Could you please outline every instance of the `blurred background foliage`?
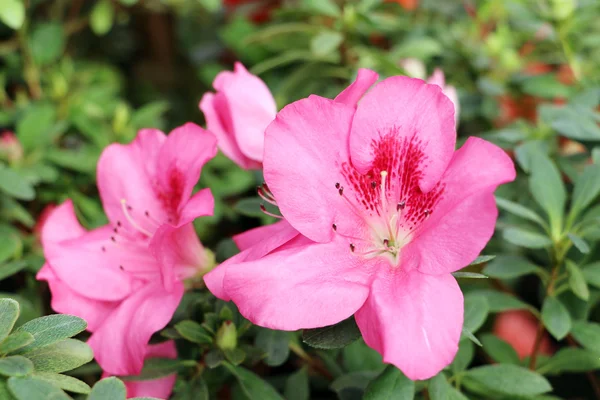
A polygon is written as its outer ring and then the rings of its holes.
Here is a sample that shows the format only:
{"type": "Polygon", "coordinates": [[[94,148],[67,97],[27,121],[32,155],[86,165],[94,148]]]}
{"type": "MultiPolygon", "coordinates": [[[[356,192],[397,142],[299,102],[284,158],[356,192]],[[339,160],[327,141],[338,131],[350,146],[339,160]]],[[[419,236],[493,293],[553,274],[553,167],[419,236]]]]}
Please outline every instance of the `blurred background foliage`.
{"type": "MultiPolygon", "coordinates": [[[[33,277],[43,263],[38,226],[52,206],[72,197],[82,223],[89,228],[105,223],[95,184],[95,164],[102,149],[112,142],[129,143],[140,128],[153,127],[167,131],[187,121],[203,123],[197,104],[217,73],[239,60],[268,84],[280,107],[313,93],[334,98],[363,66],[378,71],[382,77],[405,73],[424,78],[440,67],[460,97],[459,140],[476,134],[500,145],[518,162],[519,178],[497,192],[502,211],[497,234],[485,252],[499,257],[467,268],[473,274],[483,273],[491,279],[460,279],[466,298],[468,333],[452,366],[432,381],[414,386],[417,398],[435,399],[490,398],[585,399],[600,398],[597,373],[600,363],[600,329],[597,303],[600,298],[600,206],[596,198],[599,191],[600,135],[600,3],[596,0],[147,0],[0,0],[0,295],[20,301],[19,324],[50,312],[47,288],[33,277]],[[520,386],[513,381],[490,380],[490,376],[514,376],[504,370],[482,371],[487,364],[528,366],[549,378],[557,397],[538,395],[546,390],[510,391],[506,386],[520,386]],[[524,350],[508,337],[512,332],[531,341],[524,350]],[[535,337],[541,354],[529,358],[535,337]],[[425,71],[418,65],[405,59],[421,60],[425,71]]],[[[175,396],[179,399],[197,398],[276,399],[272,392],[257,392],[255,379],[266,379],[289,399],[362,398],[366,387],[384,369],[380,357],[359,340],[342,349],[313,351],[303,345],[299,335],[253,328],[232,308],[198,289],[188,293],[174,319],[175,328],[167,328],[162,336],[178,338],[181,362],[175,396]],[[233,320],[233,333],[223,330],[233,320]],[[225,334],[237,339],[222,342],[225,334]]],[[[237,252],[229,236],[273,220],[260,213],[254,189],[262,180],[260,173],[241,170],[220,154],[205,168],[199,186],[211,188],[216,198],[216,215],[196,222],[201,240],[221,261],[237,252]]],[[[94,364],[73,372],[92,384],[98,377],[94,364]]]]}

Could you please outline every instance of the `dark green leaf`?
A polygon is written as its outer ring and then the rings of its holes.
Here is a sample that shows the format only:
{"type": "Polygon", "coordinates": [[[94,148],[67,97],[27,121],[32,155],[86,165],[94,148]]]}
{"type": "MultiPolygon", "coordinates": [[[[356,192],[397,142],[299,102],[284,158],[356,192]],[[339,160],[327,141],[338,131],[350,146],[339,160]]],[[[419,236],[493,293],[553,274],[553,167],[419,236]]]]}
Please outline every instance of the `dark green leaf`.
{"type": "Polygon", "coordinates": [[[587,265],[582,268],[583,275],[588,283],[600,289],[600,262],[596,262],[591,264],[587,265]]]}
{"type": "Polygon", "coordinates": [[[202,344],[209,344],[213,342],[213,339],[209,332],[199,324],[197,322],[190,320],[185,320],[176,324],[174,328],[182,337],[192,342],[202,344]]]}
{"type": "Polygon", "coordinates": [[[484,386],[494,392],[505,395],[530,396],[541,394],[549,391],[552,389],[549,383],[545,378],[538,374],[520,366],[505,364],[498,364],[479,367],[466,371],[463,379],[465,383],[469,380],[484,386]]]}
{"type": "Polygon", "coordinates": [[[484,351],[496,362],[506,364],[513,364],[518,365],[520,361],[519,356],[511,345],[503,340],[492,334],[485,334],[481,336],[484,351]]]}
{"type": "Polygon", "coordinates": [[[11,262],[0,265],[0,280],[4,279],[11,276],[24,269],[27,265],[26,261],[21,260],[17,260],[11,262]]]}
{"type": "Polygon", "coordinates": [[[32,200],[35,196],[35,192],[31,184],[15,171],[1,164],[0,165],[0,191],[18,199],[25,200],[32,200]]]}
{"type": "Polygon", "coordinates": [[[172,399],[173,400],[210,400],[209,392],[206,381],[202,377],[194,379],[190,382],[186,382],[185,386],[178,389],[172,399]]]}
{"type": "Polygon", "coordinates": [[[14,332],[5,339],[4,341],[0,342],[0,354],[8,354],[24,347],[34,341],[34,336],[27,332],[14,332]]]}
{"type": "Polygon", "coordinates": [[[524,309],[530,308],[530,306],[512,295],[505,293],[493,290],[477,290],[469,293],[471,295],[480,295],[484,296],[487,300],[489,307],[490,312],[495,313],[509,310],[524,309]]]}
{"type": "Polygon", "coordinates": [[[414,397],[415,385],[413,381],[409,379],[398,369],[394,365],[390,365],[376,378],[370,382],[365,391],[363,399],[366,400],[412,400],[414,397]]]}
{"type": "Polygon", "coordinates": [[[58,373],[71,370],[89,362],[93,359],[93,353],[91,349],[87,344],[77,340],[71,339],[64,339],[64,340],[29,351],[25,354],[34,364],[36,371],[41,372],[54,372],[58,373]]]}
{"type": "Polygon", "coordinates": [[[384,369],[385,365],[383,364],[382,357],[379,353],[365,344],[363,340],[357,340],[342,349],[343,367],[349,372],[374,371],[378,373],[384,369]]]}
{"type": "Polygon", "coordinates": [[[0,9],[0,20],[9,27],[15,30],[19,29],[22,25],[25,19],[25,6],[22,0],[4,0],[0,9]]]}
{"type": "Polygon", "coordinates": [[[467,266],[473,266],[482,264],[487,263],[491,261],[497,257],[494,255],[480,255],[472,262],[467,266]]]}
{"type": "Polygon", "coordinates": [[[10,357],[0,358],[0,375],[9,376],[25,376],[29,374],[33,371],[34,366],[31,361],[24,357],[20,356],[8,356],[10,357]]]}
{"type": "Polygon", "coordinates": [[[96,3],[91,12],[90,17],[90,26],[92,30],[95,34],[100,36],[104,35],[110,31],[113,25],[114,19],[114,11],[112,3],[108,0],[101,0],[96,3]]]}
{"type": "Polygon", "coordinates": [[[574,338],[578,342],[584,347],[597,353],[600,354],[600,324],[594,322],[582,321],[575,321],[572,328],[571,333],[574,338]]]}
{"type": "Polygon", "coordinates": [[[489,277],[483,274],[471,272],[463,272],[459,271],[457,272],[453,272],[452,274],[455,278],[472,279],[486,279],[489,277]]]}
{"type": "Polygon", "coordinates": [[[576,373],[581,372],[586,372],[592,370],[600,369],[600,356],[596,353],[585,349],[571,347],[560,350],[547,361],[538,368],[538,372],[544,374],[557,374],[565,372],[572,372],[576,373]]]}
{"type": "Polygon", "coordinates": [[[223,354],[224,354],[226,359],[234,365],[238,365],[242,363],[245,359],[246,355],[245,351],[240,348],[234,348],[232,349],[227,349],[223,350],[223,354]]]}
{"type": "MultiPolygon", "coordinates": [[[[31,377],[13,377],[8,380],[8,386],[10,391],[17,400],[72,400],[60,389],[46,381],[33,376],[31,377]]],[[[116,398],[113,400],[120,400],[116,398]]]]}
{"type": "Polygon", "coordinates": [[[141,374],[134,376],[124,376],[120,378],[127,381],[140,381],[157,379],[171,375],[177,372],[181,365],[181,361],[169,358],[149,358],[144,361],[144,365],[141,374]]]}
{"type": "Polygon", "coordinates": [[[484,323],[489,313],[489,306],[485,297],[477,295],[466,295],[464,302],[464,328],[474,334],[484,323]]]}
{"type": "Polygon", "coordinates": [[[587,242],[582,238],[574,234],[570,233],[567,235],[571,240],[574,245],[581,253],[586,254],[590,252],[590,248],[587,242]]]}
{"type": "Polygon", "coordinates": [[[219,349],[214,349],[208,352],[207,352],[205,356],[204,357],[204,361],[208,368],[215,368],[220,365],[225,360],[223,352],[219,349]]]}
{"type": "Polygon", "coordinates": [[[377,376],[377,372],[371,371],[364,371],[360,372],[354,372],[343,375],[337,378],[331,383],[330,387],[337,395],[340,400],[349,400],[357,398],[361,398],[365,390],[371,381],[377,376]]]}
{"type": "Polygon", "coordinates": [[[289,332],[265,329],[261,329],[255,339],[255,346],[257,347],[266,353],[265,363],[270,366],[278,366],[283,364],[288,359],[290,350],[289,349],[289,344],[290,336],[289,332]]]}
{"type": "Polygon", "coordinates": [[[482,347],[482,344],[478,339],[472,332],[467,329],[463,328],[462,330],[461,337],[467,338],[468,339],[472,342],[476,344],[477,346],[482,347]]]}
{"type": "Polygon", "coordinates": [[[311,329],[307,329],[303,331],[303,341],[310,346],[323,349],[327,349],[342,348],[360,338],[361,334],[353,317],[351,317],[337,324],[321,328],[311,329]]]}
{"type": "Polygon", "coordinates": [[[538,97],[552,99],[559,97],[567,98],[570,94],[570,88],[557,80],[555,74],[542,74],[544,75],[531,76],[524,80],[523,85],[523,91],[528,94],[538,97]]]}
{"type": "Polygon", "coordinates": [[[550,111],[546,114],[547,118],[544,118],[551,127],[567,137],[578,140],[600,140],[600,129],[597,122],[597,113],[589,107],[572,104],[565,106],[551,107],[550,111]]]}
{"type": "Polygon", "coordinates": [[[251,371],[239,366],[234,366],[228,363],[224,364],[227,368],[237,379],[244,394],[253,400],[284,400],[282,396],[269,384],[251,371]]]}
{"type": "Polygon", "coordinates": [[[33,376],[46,381],[64,390],[69,391],[75,393],[86,394],[90,393],[91,388],[84,382],[78,379],[74,378],[70,376],[60,374],[45,372],[36,372],[33,376]]]}
{"type": "Polygon", "coordinates": [[[584,171],[580,177],[576,181],[573,193],[573,199],[571,207],[571,214],[576,216],[577,215],[588,207],[600,193],[600,179],[597,178],[600,176],[600,165],[593,164],[585,167],[584,171]]]}
{"type": "Polygon", "coordinates": [[[306,367],[304,367],[292,374],[286,379],[284,394],[286,400],[310,400],[310,389],[308,373],[306,367]]]}
{"type": "Polygon", "coordinates": [[[569,274],[569,285],[574,294],[578,297],[585,301],[589,300],[590,293],[584,276],[582,272],[578,266],[569,259],[566,263],[567,270],[569,274]]]}
{"type": "Polygon", "coordinates": [[[552,161],[544,154],[540,151],[533,151],[531,154],[531,175],[529,181],[530,192],[536,201],[546,212],[550,219],[552,229],[559,229],[562,223],[566,199],[566,192],[564,184],[558,169],[552,161]]]}
{"type": "Polygon", "coordinates": [[[469,400],[464,395],[451,386],[448,382],[446,377],[442,371],[439,374],[429,380],[428,388],[428,392],[431,400],[469,400]]]}
{"type": "Polygon", "coordinates": [[[15,323],[19,315],[19,303],[12,299],[2,298],[0,301],[0,341],[3,341],[9,335],[12,330],[15,323]]]}
{"type": "Polygon", "coordinates": [[[491,277],[501,279],[510,279],[533,273],[539,268],[524,257],[516,255],[501,255],[487,265],[482,272],[491,277]]]}
{"type": "Polygon", "coordinates": [[[29,39],[30,41],[30,48],[32,57],[38,65],[46,65],[56,61],[61,57],[64,51],[66,42],[65,39],[65,35],[63,27],[60,23],[46,22],[35,27],[29,39]]]}
{"type": "Polygon", "coordinates": [[[543,323],[547,329],[556,339],[561,340],[569,333],[572,324],[570,315],[564,306],[556,297],[548,296],[544,301],[541,314],[543,323]]]}
{"type": "Polygon", "coordinates": [[[74,336],[86,329],[87,325],[85,320],[75,316],[64,314],[55,314],[34,319],[20,326],[16,331],[21,332],[28,332],[32,334],[35,339],[33,343],[19,350],[20,354],[28,352],[35,349],[55,343],[74,336]]]}
{"type": "Polygon", "coordinates": [[[110,377],[101,380],[95,384],[90,393],[87,400],[126,400],[126,389],[125,385],[122,381],[115,377],[110,377]]]}
{"type": "Polygon", "coordinates": [[[57,116],[55,108],[51,104],[45,103],[35,103],[25,110],[25,112],[16,125],[16,133],[21,143],[26,150],[38,148],[42,148],[50,142],[51,138],[50,134],[56,120],[57,116]]]}
{"type": "Polygon", "coordinates": [[[503,230],[503,238],[509,242],[515,245],[528,248],[537,249],[548,247],[552,246],[552,241],[546,236],[539,233],[533,231],[515,227],[511,227],[503,230]]]}
{"type": "Polygon", "coordinates": [[[457,353],[451,365],[452,371],[456,372],[455,373],[463,371],[469,366],[472,361],[474,356],[475,348],[474,343],[469,339],[459,341],[459,348],[457,353]]]}

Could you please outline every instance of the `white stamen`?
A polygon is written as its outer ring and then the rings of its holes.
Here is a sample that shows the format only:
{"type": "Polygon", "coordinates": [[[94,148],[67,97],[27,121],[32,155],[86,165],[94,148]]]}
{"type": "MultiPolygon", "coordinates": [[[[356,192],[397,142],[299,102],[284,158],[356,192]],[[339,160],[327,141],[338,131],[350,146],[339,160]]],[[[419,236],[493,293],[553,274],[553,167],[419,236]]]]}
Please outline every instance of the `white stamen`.
{"type": "Polygon", "coordinates": [[[146,230],[136,223],[132,216],[130,215],[128,210],[127,209],[126,201],[125,199],[121,199],[121,204],[122,210],[128,222],[137,230],[143,234],[151,238],[152,235],[153,234],[146,230]]]}

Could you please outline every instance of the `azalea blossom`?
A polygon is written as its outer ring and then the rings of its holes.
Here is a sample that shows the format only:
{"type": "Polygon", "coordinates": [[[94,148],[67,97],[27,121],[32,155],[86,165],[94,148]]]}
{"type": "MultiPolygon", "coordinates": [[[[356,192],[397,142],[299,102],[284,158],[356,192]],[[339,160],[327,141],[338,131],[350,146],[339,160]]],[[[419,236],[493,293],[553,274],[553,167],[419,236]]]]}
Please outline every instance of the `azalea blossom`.
{"type": "Polygon", "coordinates": [[[273,121],[277,112],[276,103],[269,89],[261,79],[247,71],[241,63],[236,61],[233,72],[225,71],[218,74],[213,83],[216,93],[206,93],[203,97],[199,106],[205,117],[207,125],[207,129],[217,136],[219,149],[243,169],[260,169],[262,164],[264,144],[264,132],[269,123],[273,121]]]}
{"type": "Polygon", "coordinates": [[[277,226],[281,231],[264,240],[264,235],[251,234],[241,241],[250,247],[205,277],[206,284],[215,295],[233,301],[243,315],[255,324],[273,329],[292,330],[329,326],[354,315],[366,343],[382,354],[385,362],[397,365],[410,379],[426,379],[436,374],[453,360],[457,350],[463,322],[463,296],[452,273],[474,260],[493,234],[497,213],[493,192],[497,186],[515,178],[513,161],[498,147],[479,138],[470,138],[455,152],[456,132],[453,104],[438,86],[408,77],[390,77],[374,86],[363,96],[368,87],[354,84],[348,90],[354,92],[356,101],[348,103],[312,96],[284,107],[266,130],[264,159],[265,197],[277,205],[284,219],[277,226]],[[258,246],[265,255],[247,257],[258,246]]]}
{"type": "Polygon", "coordinates": [[[150,337],[168,323],[180,301],[184,291],[183,280],[203,271],[206,266],[206,255],[191,223],[195,217],[212,214],[214,203],[212,195],[207,188],[192,195],[193,188],[199,178],[202,166],[216,154],[216,138],[193,123],[175,129],[168,137],[158,130],[142,130],[133,143],[127,145],[113,144],[104,151],[98,163],[98,187],[109,224],[88,232],[78,224],[71,200],[63,203],[50,214],[42,228],[42,243],[47,262],[38,275],[38,279],[48,280],[52,294],[52,307],[58,312],[73,314],[85,319],[92,334],[89,341],[98,362],[107,373],[113,375],[132,375],[140,373],[150,337]]]}

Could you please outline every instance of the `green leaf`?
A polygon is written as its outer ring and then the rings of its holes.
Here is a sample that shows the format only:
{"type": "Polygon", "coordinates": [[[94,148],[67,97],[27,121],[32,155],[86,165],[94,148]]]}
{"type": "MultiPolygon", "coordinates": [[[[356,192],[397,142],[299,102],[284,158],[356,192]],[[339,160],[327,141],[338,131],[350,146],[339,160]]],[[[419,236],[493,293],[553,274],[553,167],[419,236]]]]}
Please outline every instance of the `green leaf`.
{"type": "Polygon", "coordinates": [[[341,15],[341,12],[339,7],[334,0],[302,0],[300,7],[303,9],[313,13],[333,17],[337,17],[341,15]]]}
{"type": "Polygon", "coordinates": [[[563,339],[570,331],[572,324],[570,315],[565,307],[556,297],[548,296],[543,303],[541,316],[544,324],[548,331],[558,340],[563,339]]]}
{"type": "Polygon", "coordinates": [[[46,381],[36,377],[30,376],[32,377],[11,377],[8,381],[8,386],[10,391],[17,400],[72,400],[60,389],[46,381]]]}
{"type": "Polygon", "coordinates": [[[428,391],[430,400],[467,400],[469,399],[449,384],[445,375],[442,371],[439,374],[429,380],[428,387],[428,391]]]}
{"type": "Polygon", "coordinates": [[[585,167],[584,171],[575,183],[571,208],[571,215],[576,216],[588,207],[600,193],[600,179],[597,178],[600,176],[600,165],[594,164],[585,167]]]}
{"type": "Polygon", "coordinates": [[[90,26],[92,30],[96,35],[101,36],[107,34],[111,29],[113,25],[114,21],[114,10],[112,4],[109,0],[101,0],[96,3],[91,12],[90,17],[90,26]]]}
{"type": "Polygon", "coordinates": [[[357,340],[342,349],[342,356],[343,362],[342,364],[346,371],[350,372],[373,371],[377,373],[381,372],[385,366],[383,363],[381,354],[366,345],[363,340],[357,340]]]}
{"type": "Polygon", "coordinates": [[[338,50],[339,46],[343,43],[344,37],[342,33],[334,31],[323,31],[312,38],[310,46],[311,51],[315,56],[320,57],[326,56],[338,50]]]}
{"type": "Polygon", "coordinates": [[[16,331],[21,332],[30,332],[34,337],[35,341],[31,344],[19,350],[20,354],[28,352],[32,350],[52,344],[74,336],[86,329],[87,323],[82,319],[75,316],[64,314],[55,314],[34,319],[20,326],[16,331]]]}
{"type": "Polygon", "coordinates": [[[286,380],[284,394],[285,399],[290,400],[310,400],[310,389],[308,373],[306,367],[302,367],[301,369],[294,373],[289,376],[286,380]]]}
{"type": "Polygon", "coordinates": [[[18,318],[19,314],[19,303],[12,299],[2,298],[0,301],[0,341],[6,339],[12,330],[15,323],[18,318]]]}
{"type": "Polygon", "coordinates": [[[451,365],[451,368],[454,373],[457,373],[465,370],[469,366],[473,359],[475,350],[474,343],[470,340],[460,340],[459,345],[458,351],[451,365]]]}
{"type": "Polygon", "coordinates": [[[581,344],[585,348],[593,351],[600,354],[600,324],[594,322],[582,321],[575,321],[572,328],[571,333],[575,340],[581,344]]]}
{"type": "Polygon", "coordinates": [[[278,366],[283,364],[288,359],[290,351],[289,346],[290,336],[289,332],[279,331],[267,329],[261,329],[258,333],[255,339],[255,346],[266,353],[265,363],[270,366],[278,366]]]}
{"type": "Polygon", "coordinates": [[[204,361],[208,368],[215,368],[220,365],[225,360],[223,352],[219,349],[213,349],[206,353],[204,357],[204,361]]]}
{"type": "Polygon", "coordinates": [[[26,109],[24,113],[17,122],[16,127],[16,134],[24,148],[30,150],[37,148],[43,148],[50,143],[52,138],[50,134],[57,118],[56,110],[53,105],[46,103],[35,103],[26,109]]]}
{"type": "Polygon", "coordinates": [[[0,164],[0,191],[18,199],[25,200],[32,200],[35,196],[35,192],[33,186],[27,181],[22,178],[18,173],[2,164],[0,164]]]}
{"type": "Polygon", "coordinates": [[[472,266],[478,265],[490,262],[491,261],[497,257],[494,255],[480,255],[472,262],[468,265],[469,267],[472,266]]]}
{"type": "Polygon", "coordinates": [[[503,238],[509,242],[515,245],[523,247],[535,249],[539,249],[549,247],[552,245],[552,241],[547,237],[539,233],[524,229],[515,227],[509,227],[503,231],[503,238]]]}
{"type": "Polygon", "coordinates": [[[0,281],[15,274],[20,271],[27,267],[27,263],[22,260],[18,260],[0,265],[0,281]]]}
{"type": "Polygon", "coordinates": [[[508,343],[494,335],[489,333],[488,333],[481,336],[484,351],[496,362],[504,364],[513,364],[517,365],[520,363],[520,359],[514,348],[508,343]]]}
{"type": "Polygon", "coordinates": [[[547,361],[538,368],[539,373],[552,375],[567,372],[577,373],[600,369],[600,358],[597,353],[585,349],[570,347],[560,350],[547,361]]]}
{"type": "Polygon", "coordinates": [[[471,272],[466,272],[456,271],[458,272],[453,272],[452,274],[455,278],[474,279],[486,279],[489,277],[483,274],[471,272]]]}
{"type": "Polygon", "coordinates": [[[534,211],[518,203],[514,202],[498,197],[496,197],[497,206],[501,209],[520,217],[536,223],[542,227],[546,227],[546,224],[542,218],[534,211]]]}
{"type": "Polygon", "coordinates": [[[18,30],[22,25],[25,19],[25,8],[23,0],[0,0],[0,20],[9,27],[14,30],[18,30]]]}
{"type": "Polygon", "coordinates": [[[482,343],[479,340],[472,332],[467,329],[463,328],[460,336],[468,339],[475,344],[480,347],[482,347],[482,343]]]}
{"type": "Polygon", "coordinates": [[[236,377],[244,394],[250,399],[271,400],[284,400],[282,396],[268,383],[252,372],[242,367],[225,363],[226,368],[236,377]]]}
{"type": "Polygon", "coordinates": [[[139,375],[131,376],[124,376],[120,378],[126,381],[139,381],[159,379],[173,374],[177,372],[182,364],[180,360],[168,358],[157,358],[149,358],[145,360],[143,368],[139,375]]]}
{"type": "Polygon", "coordinates": [[[7,381],[3,379],[0,379],[0,399],[5,400],[14,400],[14,398],[10,392],[8,388],[7,381]]]}
{"type": "Polygon", "coordinates": [[[528,94],[538,97],[552,99],[559,97],[569,97],[570,93],[570,88],[557,80],[555,74],[542,74],[544,75],[531,76],[523,81],[523,91],[528,94]]]}
{"type": "Polygon", "coordinates": [[[33,376],[48,382],[55,386],[67,391],[75,393],[86,394],[90,393],[91,389],[88,384],[76,378],[69,376],[60,374],[45,372],[35,372],[33,376]]]}
{"type": "Polygon", "coordinates": [[[582,268],[583,275],[588,283],[600,289],[600,262],[596,262],[591,264],[587,265],[582,268]]]}
{"type": "Polygon", "coordinates": [[[86,343],[73,339],[65,339],[62,341],[58,342],[26,352],[27,357],[32,361],[37,372],[54,372],[58,373],[71,370],[89,362],[93,359],[93,353],[91,349],[86,343]]]}
{"type": "Polygon", "coordinates": [[[569,138],[577,140],[600,140],[600,128],[597,122],[598,117],[596,111],[592,108],[582,105],[568,104],[570,105],[556,107],[550,106],[546,106],[550,110],[541,115],[542,119],[554,129],[569,138]]]}
{"type": "Polygon", "coordinates": [[[392,365],[390,365],[376,378],[370,382],[366,389],[363,399],[366,400],[412,400],[414,397],[415,386],[414,382],[406,377],[399,369],[392,365]]]}
{"type": "Polygon", "coordinates": [[[34,341],[34,336],[27,332],[15,332],[8,336],[4,341],[0,342],[0,354],[8,354],[15,351],[20,349],[26,346],[34,341]]]}
{"type": "Polygon", "coordinates": [[[479,295],[484,296],[487,300],[489,307],[490,312],[495,313],[509,310],[528,309],[531,307],[528,304],[520,300],[512,295],[494,290],[489,290],[478,290],[470,292],[469,294],[474,295],[479,295]]]}
{"type": "Polygon", "coordinates": [[[261,209],[261,204],[270,212],[277,212],[277,210],[273,208],[269,205],[264,203],[260,198],[252,197],[248,198],[242,199],[236,203],[234,207],[233,207],[235,211],[243,215],[251,217],[257,217],[259,218],[265,215],[261,209]]]}
{"type": "Polygon", "coordinates": [[[37,65],[43,66],[54,62],[60,58],[64,52],[66,43],[65,34],[63,27],[60,23],[46,22],[36,26],[29,39],[31,53],[33,58],[37,65]]]}
{"type": "Polygon", "coordinates": [[[356,324],[354,317],[351,317],[337,324],[321,328],[311,329],[305,329],[302,336],[303,342],[313,347],[324,349],[332,349],[344,347],[361,337],[361,333],[356,324]]]}
{"type": "Polygon", "coordinates": [[[101,380],[95,384],[90,393],[87,400],[126,400],[126,389],[125,385],[122,381],[115,377],[110,377],[101,380]]]}
{"type": "Polygon", "coordinates": [[[566,190],[560,172],[553,162],[544,154],[540,151],[531,151],[531,173],[529,181],[529,188],[532,195],[536,201],[548,214],[553,232],[561,227],[564,211],[566,199],[566,190]]]}
{"type": "Polygon", "coordinates": [[[578,266],[574,262],[567,260],[566,264],[567,270],[569,274],[569,285],[574,294],[578,297],[585,301],[589,299],[590,295],[588,287],[584,276],[582,272],[578,266]]]}
{"type": "Polygon", "coordinates": [[[494,278],[503,279],[510,279],[537,272],[539,267],[532,263],[524,257],[516,255],[501,255],[487,265],[482,271],[484,274],[494,278]]]}
{"type": "Polygon", "coordinates": [[[24,357],[20,356],[8,356],[10,357],[0,358],[0,375],[9,376],[24,376],[28,375],[33,372],[34,366],[32,362],[28,359],[24,357]]]}
{"type": "Polygon", "coordinates": [[[552,389],[548,381],[540,375],[525,368],[516,365],[502,364],[496,364],[474,368],[466,371],[463,378],[463,382],[472,381],[487,388],[496,393],[507,395],[522,396],[532,396],[548,392],[552,389]]]}
{"type": "Polygon", "coordinates": [[[376,378],[378,372],[370,371],[363,371],[359,372],[354,372],[343,375],[337,378],[331,383],[330,388],[337,393],[337,397],[341,400],[347,400],[361,398],[364,392],[371,381],[376,378]]]}
{"type": "Polygon", "coordinates": [[[574,234],[570,233],[566,234],[571,240],[574,245],[580,252],[584,254],[588,254],[590,252],[590,248],[587,242],[582,238],[574,234]]]}
{"type": "Polygon", "coordinates": [[[192,342],[202,344],[209,344],[213,342],[213,339],[209,332],[199,324],[197,322],[190,320],[185,320],[178,323],[174,326],[175,330],[184,338],[192,342]]]}
{"type": "Polygon", "coordinates": [[[464,328],[468,330],[469,332],[474,333],[484,324],[489,312],[489,306],[486,298],[478,295],[466,295],[464,302],[464,328]]]}
{"type": "Polygon", "coordinates": [[[239,365],[245,360],[246,356],[246,355],[245,351],[240,348],[234,348],[232,349],[227,349],[223,350],[223,354],[224,354],[226,359],[234,365],[239,365]]]}
{"type": "Polygon", "coordinates": [[[206,381],[201,377],[194,379],[191,382],[187,381],[183,387],[177,389],[175,394],[172,398],[172,400],[210,400],[209,392],[206,381]]]}

